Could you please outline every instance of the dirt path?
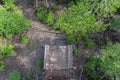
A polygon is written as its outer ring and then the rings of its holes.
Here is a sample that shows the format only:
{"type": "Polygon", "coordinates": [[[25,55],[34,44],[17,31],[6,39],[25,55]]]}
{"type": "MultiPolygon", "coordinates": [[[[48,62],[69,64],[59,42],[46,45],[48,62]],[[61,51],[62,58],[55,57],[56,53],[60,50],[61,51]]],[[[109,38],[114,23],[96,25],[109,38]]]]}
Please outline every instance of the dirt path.
{"type": "Polygon", "coordinates": [[[26,77],[27,79],[28,80],[41,80],[41,76],[44,70],[43,69],[43,65],[41,67],[37,67],[35,63],[36,60],[41,60],[43,64],[44,51],[44,48],[45,44],[54,45],[66,45],[65,41],[66,35],[61,33],[58,31],[52,30],[50,27],[43,23],[38,20],[35,15],[33,7],[27,3],[30,1],[24,0],[20,0],[23,2],[18,3],[17,1],[17,4],[22,11],[25,16],[30,20],[32,21],[32,25],[31,28],[28,29],[25,33],[29,38],[30,40],[28,44],[26,45],[22,45],[19,41],[19,37],[18,39],[18,43],[17,40],[13,39],[12,42],[15,47],[14,54],[12,57],[5,58],[7,59],[5,60],[7,64],[6,71],[4,72],[0,72],[0,80],[5,80],[5,79],[9,74],[11,72],[14,70],[18,70],[21,71],[22,75],[26,77]],[[32,76],[29,77],[28,73],[31,72],[32,70],[32,76]]]}
{"type": "Polygon", "coordinates": [[[46,42],[50,42],[48,43],[51,44],[56,45],[56,44],[60,45],[64,45],[65,43],[65,35],[60,33],[59,31],[54,31],[56,30],[51,29],[51,27],[47,26],[47,25],[42,23],[41,21],[40,23],[40,19],[39,21],[35,15],[34,11],[33,6],[29,5],[28,1],[29,2],[30,1],[24,0],[22,1],[24,2],[22,2],[19,4],[18,4],[20,8],[23,12],[23,13],[26,17],[32,21],[32,27],[26,32],[28,33],[26,33],[29,38],[34,39],[44,39],[42,40],[47,39],[48,39],[50,40],[46,42]]]}
{"type": "MultiPolygon", "coordinates": [[[[50,29],[50,27],[43,23],[39,21],[35,15],[33,7],[27,2],[30,2],[26,0],[22,0],[24,1],[18,4],[19,8],[23,11],[23,13],[28,19],[32,21],[32,25],[30,29],[27,32],[26,30],[26,35],[28,36],[30,40],[29,44],[25,46],[21,46],[21,48],[19,44],[15,45],[16,49],[16,50],[15,54],[16,52],[15,58],[18,63],[19,61],[19,66],[23,65],[22,66],[22,69],[26,69],[31,70],[33,69],[35,71],[33,77],[31,77],[32,79],[33,80],[38,77],[34,77],[37,76],[39,76],[40,77],[43,71],[43,66],[40,68],[36,67],[35,62],[35,61],[39,59],[43,62],[44,50],[44,48],[45,44],[54,45],[66,45],[65,41],[65,37],[67,37],[63,34],[62,34],[58,31],[57,31],[50,29]]],[[[24,73],[23,74],[26,75],[25,73],[28,72],[23,70],[24,73]]],[[[40,80],[40,78],[38,79],[40,80]]]]}

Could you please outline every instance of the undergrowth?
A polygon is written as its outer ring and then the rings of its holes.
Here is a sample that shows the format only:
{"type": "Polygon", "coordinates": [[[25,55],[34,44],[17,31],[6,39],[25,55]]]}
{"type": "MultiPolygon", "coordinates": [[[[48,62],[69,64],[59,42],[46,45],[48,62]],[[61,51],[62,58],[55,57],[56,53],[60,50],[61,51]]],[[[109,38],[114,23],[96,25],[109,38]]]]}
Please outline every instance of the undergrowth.
{"type": "Polygon", "coordinates": [[[40,8],[36,10],[37,14],[37,17],[42,21],[45,23],[47,23],[49,25],[53,25],[54,24],[55,16],[53,12],[44,8],[40,8]]]}
{"type": "Polygon", "coordinates": [[[21,33],[25,30],[29,28],[31,26],[31,22],[25,17],[24,17],[22,13],[13,2],[15,1],[13,0],[4,0],[4,4],[5,2],[4,6],[0,7],[0,16],[1,14],[0,19],[0,36],[1,36],[8,39],[12,37],[12,36],[16,34],[21,33]]]}
{"type": "Polygon", "coordinates": [[[107,80],[109,78],[112,80],[120,80],[120,74],[119,76],[120,70],[120,65],[119,67],[120,63],[120,56],[119,58],[120,54],[120,44],[118,43],[114,44],[110,43],[107,44],[109,45],[104,46],[101,50],[102,55],[94,56],[96,55],[91,55],[88,60],[86,64],[85,65],[85,69],[84,67],[85,71],[85,74],[87,78],[87,80],[99,80],[99,79],[103,80],[107,80]]]}
{"type": "Polygon", "coordinates": [[[5,57],[10,56],[12,56],[13,51],[14,47],[13,45],[6,45],[4,46],[0,46],[0,71],[4,71],[6,67],[6,65],[4,61],[5,57]]]}

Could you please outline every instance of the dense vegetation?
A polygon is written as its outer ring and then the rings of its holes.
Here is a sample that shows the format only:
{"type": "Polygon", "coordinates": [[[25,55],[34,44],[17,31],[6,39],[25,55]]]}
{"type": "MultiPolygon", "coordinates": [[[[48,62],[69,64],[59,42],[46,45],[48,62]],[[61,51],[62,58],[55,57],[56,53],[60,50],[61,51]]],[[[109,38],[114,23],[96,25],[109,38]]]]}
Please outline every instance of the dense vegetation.
{"type": "Polygon", "coordinates": [[[120,54],[120,49],[119,51],[120,45],[119,43],[114,44],[110,43],[107,44],[109,45],[104,46],[101,50],[102,55],[97,56],[93,55],[90,56],[87,63],[86,62],[85,68],[85,72],[87,76],[88,77],[89,77],[88,79],[96,80],[97,78],[97,80],[100,79],[108,79],[108,77],[111,77],[112,80],[118,80],[120,79],[119,72],[120,74],[119,68],[120,70],[120,60],[119,62],[120,58],[119,56],[120,54]]]}
{"type": "Polygon", "coordinates": [[[108,17],[120,7],[118,3],[120,1],[116,1],[112,2],[113,1],[106,2],[106,4],[104,4],[102,3],[106,1],[105,0],[99,1],[95,2],[97,1],[91,1],[93,0],[89,1],[85,0],[79,2],[75,5],[70,6],[70,7],[63,10],[54,27],[55,29],[59,29],[63,32],[65,32],[68,36],[67,42],[70,43],[79,43],[81,39],[82,38],[86,38],[90,35],[88,34],[100,32],[106,30],[106,29],[109,25],[109,21],[107,24],[104,20],[106,19],[103,19],[108,17]],[[109,5],[110,6],[105,6],[108,5],[109,3],[109,5]],[[111,8],[109,9],[108,7],[109,7],[111,8]]]}
{"type": "MultiPolygon", "coordinates": [[[[120,8],[119,2],[120,2],[119,0],[113,0],[115,1],[109,0],[110,1],[103,0],[93,1],[95,0],[88,1],[90,0],[80,0],[70,3],[69,4],[67,8],[65,8],[61,11],[59,16],[54,25],[54,29],[58,29],[67,34],[67,43],[70,44],[74,44],[78,45],[79,44],[81,40],[85,40],[85,45],[89,48],[93,48],[95,44],[96,43],[100,46],[104,42],[100,39],[96,40],[96,42],[92,41],[93,40],[89,40],[90,34],[95,34],[99,32],[103,32],[103,33],[109,28],[116,28],[114,29],[119,30],[120,22],[118,21],[120,21],[118,16],[115,17],[114,13],[116,12],[118,8],[120,8]],[[113,21],[112,23],[110,22],[113,21]]],[[[86,79],[89,80],[106,80],[110,79],[114,80],[118,80],[120,79],[119,74],[120,71],[119,70],[120,61],[119,56],[120,52],[119,51],[119,46],[120,44],[118,43],[111,45],[113,43],[107,43],[109,44],[102,48],[101,51],[102,54],[101,54],[97,56],[93,54],[93,55],[90,56],[87,63],[86,64],[84,70],[85,68],[86,79]]],[[[79,50],[78,49],[74,49],[74,54],[77,56],[79,52],[79,50]]],[[[63,3],[67,1],[65,0],[60,0],[59,3],[63,3]]]]}
{"type": "MultiPolygon", "coordinates": [[[[120,8],[120,0],[56,0],[51,7],[38,7],[35,9],[36,15],[37,18],[49,26],[52,26],[55,30],[59,30],[67,35],[66,43],[75,45],[74,54],[74,56],[79,56],[80,53],[79,48],[81,42],[84,42],[84,45],[86,49],[92,49],[97,43],[99,47],[99,50],[97,50],[97,56],[95,53],[91,53],[88,58],[85,65],[84,66],[84,75],[86,80],[120,80],[120,45],[119,41],[120,37],[119,33],[116,37],[114,33],[112,37],[113,38],[117,37],[118,40],[113,42],[110,36],[110,38],[105,35],[106,31],[111,29],[112,31],[120,33],[119,32],[120,28],[120,14],[117,14],[117,10],[119,10],[120,8]],[[99,38],[95,40],[91,39],[91,35],[95,35],[99,33],[101,33],[104,39],[99,38]],[[61,4],[66,4],[62,10],[59,10],[57,5],[63,5],[61,4]],[[56,16],[56,11],[59,11],[59,15],[56,16]]],[[[7,40],[11,38],[16,34],[20,34],[22,44],[26,45],[29,43],[29,39],[23,32],[28,29],[31,25],[31,21],[30,21],[25,17],[24,17],[22,13],[14,3],[15,0],[3,0],[3,4],[0,8],[0,39],[2,36],[2,40],[4,38],[7,40]]],[[[12,45],[0,45],[0,71],[5,71],[6,66],[5,59],[8,56],[12,56],[14,48],[14,46],[12,45]]],[[[20,72],[18,71],[12,71],[6,80],[23,80],[26,79],[22,77],[20,72]]],[[[35,65],[40,68],[43,62],[42,63],[39,59],[35,61],[35,65]]],[[[28,77],[29,79],[32,75],[33,71],[28,71],[28,77]]],[[[111,34],[107,34],[107,35],[112,35],[112,32],[111,34]]],[[[35,48],[32,45],[31,48],[35,48]]]]}
{"type": "Polygon", "coordinates": [[[20,33],[21,33],[25,30],[29,28],[31,24],[29,20],[28,20],[23,16],[21,11],[19,9],[18,11],[17,5],[16,7],[14,3],[13,5],[14,0],[8,1],[10,0],[6,0],[4,1],[5,5],[5,6],[0,7],[0,36],[4,37],[5,38],[10,38],[14,35],[20,33]]]}
{"type": "MultiPolygon", "coordinates": [[[[17,34],[21,33],[25,30],[29,28],[31,26],[31,22],[26,18],[22,15],[22,13],[14,3],[14,0],[3,0],[4,4],[5,5],[0,6],[0,37],[4,38],[3,39],[2,41],[1,39],[1,43],[4,39],[5,38],[8,39],[17,34]]],[[[4,71],[6,67],[6,65],[4,59],[8,56],[12,56],[13,51],[14,47],[13,45],[0,45],[0,71],[4,71]]],[[[28,42],[24,40],[26,39],[22,40],[22,43],[26,43],[28,42]]]]}

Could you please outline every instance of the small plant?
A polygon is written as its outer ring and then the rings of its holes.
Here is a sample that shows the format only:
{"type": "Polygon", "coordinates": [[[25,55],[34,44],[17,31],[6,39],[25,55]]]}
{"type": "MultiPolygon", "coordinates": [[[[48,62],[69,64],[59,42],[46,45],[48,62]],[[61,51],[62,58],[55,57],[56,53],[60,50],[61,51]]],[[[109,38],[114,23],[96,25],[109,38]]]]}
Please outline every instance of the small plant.
{"type": "Polygon", "coordinates": [[[85,45],[89,48],[93,48],[95,46],[95,42],[91,40],[87,40],[85,43],[85,45]]]}
{"type": "Polygon", "coordinates": [[[67,1],[66,0],[57,0],[58,3],[62,3],[67,1]]]}
{"type": "Polygon", "coordinates": [[[32,46],[31,44],[30,49],[32,49],[32,50],[36,48],[33,44],[32,46]]]}
{"type": "Polygon", "coordinates": [[[67,36],[66,43],[67,41],[67,45],[68,44],[76,43],[76,40],[74,36],[67,36]]]}
{"type": "Polygon", "coordinates": [[[0,39],[0,43],[3,42],[3,43],[7,41],[6,39],[1,37],[0,39]]]}
{"type": "Polygon", "coordinates": [[[116,16],[115,18],[114,16],[114,19],[112,23],[113,28],[115,28],[115,29],[120,31],[120,16],[116,16]]]}
{"type": "Polygon", "coordinates": [[[0,61],[0,71],[5,71],[6,65],[4,61],[0,61]]]}
{"type": "Polygon", "coordinates": [[[11,56],[13,52],[14,47],[11,45],[6,46],[8,45],[4,46],[0,46],[0,71],[4,71],[6,67],[6,65],[4,61],[4,58],[7,56],[11,56]]]}
{"type": "Polygon", "coordinates": [[[58,7],[57,6],[55,3],[53,3],[52,8],[53,11],[57,10],[58,7]]]}
{"type": "Polygon", "coordinates": [[[75,48],[73,51],[73,52],[76,57],[79,53],[79,49],[75,48]]]}
{"type": "Polygon", "coordinates": [[[23,34],[22,33],[21,39],[22,37],[21,43],[24,44],[28,44],[29,40],[29,38],[23,34]]]}
{"type": "Polygon", "coordinates": [[[96,42],[98,45],[102,45],[103,44],[103,40],[101,39],[97,39],[96,42]]]}
{"type": "Polygon", "coordinates": [[[47,10],[44,8],[41,8],[37,9],[37,17],[41,20],[45,22],[46,20],[46,15],[47,17],[46,13],[47,15],[47,10]]]}
{"type": "Polygon", "coordinates": [[[85,71],[85,73],[87,80],[91,79],[92,80],[98,80],[105,74],[101,74],[102,70],[101,72],[101,62],[102,62],[100,58],[92,54],[93,55],[90,55],[87,61],[87,62],[84,67],[85,71]],[[100,70],[99,71],[99,69],[100,69],[100,70]],[[100,72],[100,73],[99,74],[99,72],[100,72]]]}
{"type": "Polygon", "coordinates": [[[55,17],[53,12],[50,11],[47,16],[47,21],[45,21],[49,24],[47,25],[52,25],[54,22],[55,17]]]}
{"type": "Polygon", "coordinates": [[[11,72],[7,78],[5,79],[8,80],[21,80],[22,78],[20,72],[15,70],[16,71],[11,72]]]}
{"type": "Polygon", "coordinates": [[[30,69],[27,73],[28,78],[31,78],[34,72],[33,68],[31,71],[30,69]]]}
{"type": "Polygon", "coordinates": [[[41,9],[37,9],[37,17],[41,20],[49,25],[53,25],[55,17],[53,12],[52,11],[48,11],[48,10],[44,8],[39,8],[41,9]]]}
{"type": "Polygon", "coordinates": [[[42,65],[42,64],[41,60],[36,60],[35,63],[37,67],[41,67],[42,65]]]}
{"type": "Polygon", "coordinates": [[[9,45],[7,46],[0,46],[0,59],[4,59],[6,56],[11,56],[13,52],[14,46],[13,45],[9,45]]]}
{"type": "Polygon", "coordinates": [[[8,10],[12,10],[10,11],[14,10],[13,11],[18,9],[18,7],[14,4],[15,0],[3,0],[5,8],[8,10]]]}

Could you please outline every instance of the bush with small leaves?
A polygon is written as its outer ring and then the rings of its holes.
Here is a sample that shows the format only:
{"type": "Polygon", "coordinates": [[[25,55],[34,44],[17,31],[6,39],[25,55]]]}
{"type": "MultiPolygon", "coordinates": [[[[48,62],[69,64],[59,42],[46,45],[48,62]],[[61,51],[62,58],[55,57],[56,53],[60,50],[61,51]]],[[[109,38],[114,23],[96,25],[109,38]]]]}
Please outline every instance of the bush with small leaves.
{"type": "Polygon", "coordinates": [[[85,45],[89,48],[93,48],[95,46],[95,42],[91,40],[87,40],[85,43],[85,45]]]}
{"type": "Polygon", "coordinates": [[[22,78],[20,72],[15,70],[16,71],[11,72],[7,78],[5,79],[8,80],[21,80],[22,78]]]}
{"type": "Polygon", "coordinates": [[[97,67],[101,68],[101,59],[98,57],[92,54],[91,54],[88,59],[87,62],[84,67],[86,78],[86,80],[90,80],[89,79],[94,80],[98,80],[105,74],[101,74],[100,75],[101,71],[97,70],[97,67]],[[100,73],[99,74],[99,72],[100,72],[100,73]]]}
{"type": "Polygon", "coordinates": [[[42,21],[45,23],[47,23],[49,25],[53,25],[55,18],[55,16],[53,12],[51,11],[49,11],[45,8],[41,8],[37,9],[37,17],[42,21]]]}
{"type": "Polygon", "coordinates": [[[41,60],[36,60],[35,63],[37,66],[37,67],[41,67],[42,65],[42,64],[41,60]]]}
{"type": "Polygon", "coordinates": [[[4,58],[7,56],[11,56],[13,52],[14,47],[11,45],[6,46],[8,45],[4,46],[0,46],[0,71],[4,71],[6,67],[6,65],[4,61],[4,58]]]}
{"type": "Polygon", "coordinates": [[[76,57],[79,53],[79,49],[75,48],[73,51],[73,52],[76,57]]]}
{"type": "Polygon", "coordinates": [[[12,11],[17,10],[19,8],[14,4],[15,0],[3,0],[4,4],[4,6],[7,10],[12,11]]]}
{"type": "Polygon", "coordinates": [[[31,78],[34,72],[33,68],[31,71],[30,69],[27,73],[28,78],[31,78]]]}
{"type": "Polygon", "coordinates": [[[5,71],[6,65],[4,61],[0,61],[0,71],[5,71]]]}
{"type": "Polygon", "coordinates": [[[102,66],[105,72],[111,76],[114,80],[120,80],[120,73],[119,75],[120,71],[120,56],[119,58],[120,54],[120,44],[118,43],[114,44],[110,43],[106,46],[102,48],[104,49],[101,50],[101,53],[104,55],[101,57],[102,61],[102,66]]]}
{"type": "Polygon", "coordinates": [[[88,34],[94,33],[101,32],[99,31],[104,31],[108,25],[102,23],[104,22],[101,20],[97,20],[95,15],[90,13],[91,6],[90,3],[88,3],[80,2],[79,4],[70,6],[69,8],[65,8],[61,13],[61,14],[58,19],[54,26],[55,29],[59,29],[63,32],[65,32],[68,36],[67,40],[69,44],[70,43],[79,43],[82,38],[86,38],[90,35],[88,34]]]}
{"type": "Polygon", "coordinates": [[[4,46],[0,46],[0,59],[4,59],[6,56],[11,56],[13,52],[14,46],[12,45],[6,45],[4,46]]]}
{"type": "Polygon", "coordinates": [[[98,13],[100,13],[100,15],[102,15],[104,17],[108,17],[112,14],[117,11],[118,8],[120,8],[120,4],[119,6],[120,0],[107,0],[109,1],[104,0],[100,0],[98,3],[97,5],[96,3],[97,7],[95,11],[98,13]]]}
{"type": "Polygon", "coordinates": [[[1,36],[8,39],[9,38],[10,38],[14,35],[20,33],[21,33],[25,30],[29,28],[31,26],[31,22],[26,18],[25,18],[20,10],[17,10],[10,12],[4,7],[0,7],[0,16],[1,14],[0,19],[1,19],[0,22],[0,36],[1,36]]]}
{"type": "Polygon", "coordinates": [[[24,44],[28,44],[29,42],[29,38],[23,34],[22,33],[21,38],[22,38],[21,43],[24,44]]]}
{"type": "Polygon", "coordinates": [[[112,27],[117,30],[120,31],[120,16],[114,16],[114,18],[112,22],[112,27]]]}
{"type": "Polygon", "coordinates": [[[86,77],[90,78],[91,79],[92,77],[92,80],[97,80],[101,79],[101,80],[105,78],[105,80],[109,79],[108,78],[108,75],[110,79],[111,77],[111,80],[120,80],[120,73],[119,75],[120,71],[120,56],[119,58],[120,54],[120,45],[119,43],[113,44],[111,42],[109,43],[108,44],[108,45],[103,47],[101,50],[102,55],[95,56],[95,55],[90,56],[87,63],[85,65],[85,71],[86,77]]]}
{"type": "Polygon", "coordinates": [[[96,39],[96,41],[95,41],[99,46],[103,45],[103,40],[101,39],[96,39]]]}

